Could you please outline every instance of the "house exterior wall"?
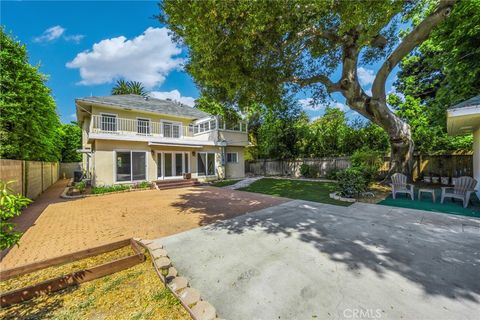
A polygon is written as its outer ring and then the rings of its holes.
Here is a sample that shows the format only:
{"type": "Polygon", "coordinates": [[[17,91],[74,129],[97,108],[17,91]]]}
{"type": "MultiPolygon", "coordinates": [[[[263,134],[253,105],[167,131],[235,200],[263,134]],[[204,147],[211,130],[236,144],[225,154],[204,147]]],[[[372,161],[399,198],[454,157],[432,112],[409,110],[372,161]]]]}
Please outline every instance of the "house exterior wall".
{"type": "Polygon", "coordinates": [[[244,151],[244,147],[226,147],[226,153],[234,152],[238,154],[238,162],[236,163],[227,163],[227,161],[225,165],[226,173],[226,178],[243,178],[245,175],[245,170],[244,151]]]}
{"type": "MultiPolygon", "coordinates": [[[[181,153],[188,153],[189,159],[189,170],[192,174],[192,178],[196,178],[200,181],[207,181],[214,180],[225,177],[225,168],[222,164],[222,148],[217,146],[207,146],[195,149],[184,147],[154,146],[150,146],[145,142],[120,141],[108,140],[96,140],[94,147],[93,159],[94,171],[94,177],[93,181],[94,185],[111,185],[116,183],[115,178],[116,167],[115,158],[115,151],[145,151],[147,162],[146,181],[153,181],[158,179],[158,175],[157,170],[158,166],[157,159],[157,154],[166,152],[181,153]],[[206,152],[215,153],[215,159],[216,175],[204,177],[197,174],[197,158],[199,152],[206,152]]],[[[234,164],[227,164],[231,177],[244,177],[243,156],[243,147],[232,147],[233,152],[238,152],[239,162],[234,164]]],[[[227,150],[231,150],[230,146],[227,150]]]]}

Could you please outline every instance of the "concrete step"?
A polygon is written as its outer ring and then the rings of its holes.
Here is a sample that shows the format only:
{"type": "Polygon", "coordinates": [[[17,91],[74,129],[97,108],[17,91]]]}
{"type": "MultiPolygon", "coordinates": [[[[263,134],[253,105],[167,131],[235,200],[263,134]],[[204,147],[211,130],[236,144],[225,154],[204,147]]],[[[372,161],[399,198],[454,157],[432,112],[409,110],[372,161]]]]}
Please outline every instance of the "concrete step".
{"type": "Polygon", "coordinates": [[[156,181],[157,186],[159,190],[163,190],[177,188],[192,186],[199,185],[200,183],[195,179],[189,179],[187,180],[166,180],[156,181]]]}

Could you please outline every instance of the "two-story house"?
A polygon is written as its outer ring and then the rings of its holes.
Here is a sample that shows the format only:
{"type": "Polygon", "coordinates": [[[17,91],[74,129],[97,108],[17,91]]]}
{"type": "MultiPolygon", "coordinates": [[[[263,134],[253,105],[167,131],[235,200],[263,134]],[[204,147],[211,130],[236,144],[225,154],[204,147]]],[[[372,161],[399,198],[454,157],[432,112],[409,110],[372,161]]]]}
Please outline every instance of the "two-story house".
{"type": "Polygon", "coordinates": [[[171,100],[163,100],[135,95],[115,95],[109,96],[80,98],[75,100],[78,123],[82,127],[83,159],[83,168],[91,179],[93,185],[106,185],[175,179],[183,179],[186,173],[191,173],[191,177],[202,181],[223,178],[240,178],[244,176],[244,147],[248,145],[247,124],[242,121],[234,123],[228,123],[221,118],[171,100]]]}

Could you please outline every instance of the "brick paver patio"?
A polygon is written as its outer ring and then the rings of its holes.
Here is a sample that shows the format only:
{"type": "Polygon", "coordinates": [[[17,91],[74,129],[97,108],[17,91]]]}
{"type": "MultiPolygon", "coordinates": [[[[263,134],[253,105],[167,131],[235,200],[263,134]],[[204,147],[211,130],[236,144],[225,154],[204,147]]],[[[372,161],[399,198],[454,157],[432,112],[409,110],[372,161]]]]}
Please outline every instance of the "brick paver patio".
{"type": "Polygon", "coordinates": [[[18,217],[17,222],[27,230],[21,239],[19,246],[14,246],[3,259],[1,263],[2,268],[9,268],[57,256],[95,246],[131,237],[139,237],[145,239],[151,239],[174,234],[219,220],[225,219],[282,203],[289,200],[269,196],[211,187],[196,187],[166,190],[152,190],[123,193],[59,202],[59,195],[63,189],[64,182],[60,181],[44,193],[36,202],[36,212],[18,217]]]}

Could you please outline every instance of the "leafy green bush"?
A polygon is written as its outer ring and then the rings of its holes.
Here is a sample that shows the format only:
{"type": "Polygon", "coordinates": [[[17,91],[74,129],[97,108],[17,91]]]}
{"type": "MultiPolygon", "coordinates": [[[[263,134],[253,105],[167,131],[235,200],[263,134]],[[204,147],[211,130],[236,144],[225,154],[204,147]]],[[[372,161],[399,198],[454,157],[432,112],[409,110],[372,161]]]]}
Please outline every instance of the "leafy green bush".
{"type": "Polygon", "coordinates": [[[31,200],[19,194],[14,196],[12,189],[7,186],[14,181],[5,182],[0,180],[0,249],[2,250],[12,246],[18,242],[22,234],[19,232],[14,230],[15,224],[7,221],[10,219],[21,214],[21,210],[29,204],[31,200]]]}
{"type": "Polygon", "coordinates": [[[86,183],[84,181],[80,181],[82,182],[79,182],[75,184],[75,188],[78,189],[79,192],[82,193],[85,191],[86,187],[86,183]]]}
{"type": "Polygon", "coordinates": [[[150,188],[150,182],[146,181],[143,181],[135,185],[135,188],[143,189],[150,188]]]}
{"type": "Polygon", "coordinates": [[[383,163],[382,152],[378,151],[367,148],[362,148],[362,149],[355,151],[351,157],[352,167],[358,168],[359,170],[363,172],[367,185],[375,179],[376,179],[378,175],[378,171],[383,163]]]}
{"type": "Polygon", "coordinates": [[[93,195],[94,194],[101,194],[113,192],[121,191],[130,189],[130,186],[125,184],[118,184],[120,185],[102,186],[93,187],[91,191],[93,195]]]}
{"type": "Polygon", "coordinates": [[[306,164],[302,164],[300,167],[300,172],[303,177],[308,178],[316,178],[318,175],[318,171],[316,167],[311,165],[306,164]]]}
{"type": "Polygon", "coordinates": [[[326,179],[335,180],[337,179],[337,174],[342,170],[338,169],[331,169],[326,172],[326,179]]]}
{"type": "Polygon", "coordinates": [[[353,167],[342,170],[337,173],[338,186],[340,190],[341,195],[345,197],[354,197],[365,191],[367,187],[368,183],[364,176],[364,172],[358,168],[354,167],[353,167]]]}

